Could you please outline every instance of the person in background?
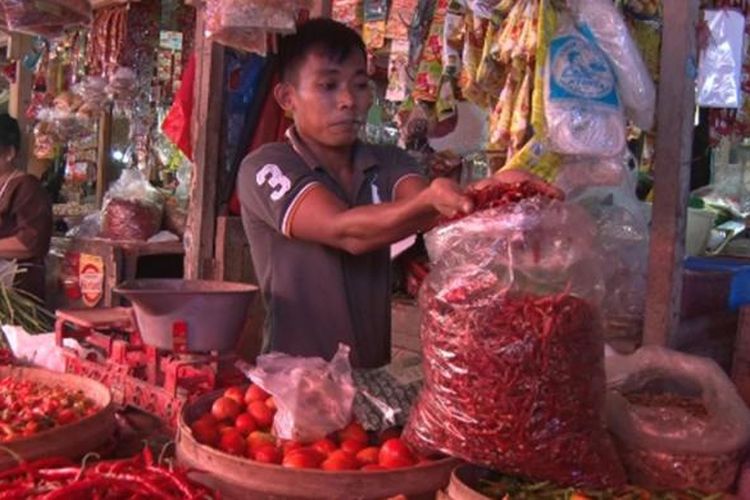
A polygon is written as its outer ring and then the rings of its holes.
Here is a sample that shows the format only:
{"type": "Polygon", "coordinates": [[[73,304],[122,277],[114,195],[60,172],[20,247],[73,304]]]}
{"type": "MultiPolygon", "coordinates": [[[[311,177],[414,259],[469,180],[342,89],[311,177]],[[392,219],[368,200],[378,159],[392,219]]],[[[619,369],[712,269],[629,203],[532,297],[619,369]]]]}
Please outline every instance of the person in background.
{"type": "Polygon", "coordinates": [[[293,355],[332,358],[340,342],[351,347],[350,357],[353,367],[372,368],[388,364],[391,353],[391,285],[390,244],[433,226],[440,217],[472,212],[472,203],[455,181],[439,178],[428,184],[413,158],[400,148],[365,143],[357,139],[372,102],[363,40],[354,30],[333,20],[312,19],[281,41],[279,57],[282,79],[273,92],[281,108],[293,117],[294,125],[286,132],[286,142],[265,145],[247,156],[240,167],[237,184],[243,223],[267,311],[264,351],[278,351],[293,355]]]}
{"type": "Polygon", "coordinates": [[[0,114],[0,259],[7,262],[16,261],[19,265],[20,270],[15,278],[15,286],[44,300],[45,269],[44,262],[49,250],[53,226],[52,207],[49,197],[37,178],[18,169],[16,162],[21,143],[21,132],[17,121],[7,114],[0,114]]]}

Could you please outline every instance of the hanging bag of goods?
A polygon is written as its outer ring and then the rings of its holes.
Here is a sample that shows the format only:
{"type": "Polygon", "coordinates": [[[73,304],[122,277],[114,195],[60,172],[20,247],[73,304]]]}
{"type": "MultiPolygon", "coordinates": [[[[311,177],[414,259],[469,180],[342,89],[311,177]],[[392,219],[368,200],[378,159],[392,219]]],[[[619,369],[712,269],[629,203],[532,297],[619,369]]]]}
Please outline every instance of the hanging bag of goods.
{"type": "Polygon", "coordinates": [[[681,353],[655,346],[646,346],[629,356],[612,355],[606,358],[607,383],[609,390],[607,397],[607,421],[614,434],[630,479],[635,485],[653,489],[692,489],[707,493],[718,493],[728,491],[735,482],[744,456],[750,443],[750,414],[732,382],[713,360],[681,353]]]}
{"type": "Polygon", "coordinates": [[[158,232],[162,224],[164,205],[164,199],[161,193],[150,184],[139,170],[131,168],[123,171],[120,177],[107,192],[102,210],[102,219],[100,236],[106,238],[114,240],[147,240],[158,232]]]}
{"type": "Polygon", "coordinates": [[[477,213],[440,226],[425,236],[433,268],[423,286],[420,298],[425,384],[405,430],[405,438],[419,452],[443,452],[468,461],[538,481],[551,481],[564,486],[609,487],[625,483],[624,472],[602,421],[605,390],[603,342],[597,317],[602,288],[600,257],[595,251],[595,226],[581,208],[551,198],[531,183],[491,185],[473,193],[477,213]]]}
{"type": "Polygon", "coordinates": [[[58,36],[66,27],[91,24],[92,18],[92,7],[89,0],[0,0],[0,5],[5,12],[8,28],[13,31],[48,37],[58,36]]]}
{"type": "Polygon", "coordinates": [[[205,4],[206,22],[206,36],[222,44],[238,49],[265,55],[266,51],[266,32],[279,33],[294,33],[297,12],[302,9],[309,9],[313,3],[309,0],[207,0],[205,4]]]}
{"type": "Polygon", "coordinates": [[[617,155],[625,146],[626,135],[624,114],[617,86],[617,77],[605,52],[599,47],[591,30],[585,26],[577,27],[569,15],[562,13],[558,16],[558,29],[550,44],[545,72],[545,115],[550,146],[553,151],[566,155],[599,156],[605,157],[617,155]]]}

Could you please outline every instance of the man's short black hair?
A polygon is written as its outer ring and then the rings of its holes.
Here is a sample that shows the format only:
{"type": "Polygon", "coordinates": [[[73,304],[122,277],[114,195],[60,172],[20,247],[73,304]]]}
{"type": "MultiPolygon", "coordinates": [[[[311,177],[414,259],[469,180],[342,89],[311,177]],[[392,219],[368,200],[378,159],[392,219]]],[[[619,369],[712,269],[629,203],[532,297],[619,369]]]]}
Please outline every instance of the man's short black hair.
{"type": "Polygon", "coordinates": [[[21,134],[19,125],[17,121],[7,113],[2,113],[0,116],[0,149],[5,150],[11,147],[15,148],[16,152],[20,150],[21,140],[21,134]]]}
{"type": "Polygon", "coordinates": [[[314,18],[304,23],[298,28],[296,33],[283,37],[280,44],[279,57],[282,81],[287,82],[295,81],[298,69],[310,52],[314,50],[321,50],[334,61],[339,63],[348,58],[353,51],[360,51],[366,58],[366,50],[363,40],[356,31],[341,23],[328,18],[314,18]]]}

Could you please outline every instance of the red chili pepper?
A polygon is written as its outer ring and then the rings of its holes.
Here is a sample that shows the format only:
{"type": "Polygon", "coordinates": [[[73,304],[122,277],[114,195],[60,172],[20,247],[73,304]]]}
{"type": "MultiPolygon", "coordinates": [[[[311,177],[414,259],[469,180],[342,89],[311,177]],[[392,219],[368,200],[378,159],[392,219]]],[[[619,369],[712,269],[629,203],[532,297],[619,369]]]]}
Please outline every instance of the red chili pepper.
{"type": "Polygon", "coordinates": [[[143,449],[143,458],[145,465],[149,467],[153,465],[154,465],[154,460],[153,453],[148,444],[145,444],[144,448],[143,449]]]}
{"type": "Polygon", "coordinates": [[[87,492],[91,497],[97,489],[102,489],[105,491],[121,491],[130,493],[147,495],[151,498],[162,499],[167,499],[169,498],[137,476],[125,475],[114,477],[110,475],[97,475],[73,482],[61,488],[54,490],[42,498],[45,500],[63,500],[73,498],[86,498],[82,495],[87,492]]]}
{"type": "Polygon", "coordinates": [[[33,490],[33,485],[26,485],[24,486],[15,486],[8,490],[0,491],[0,500],[17,500],[29,497],[33,490]]]}
{"type": "Polygon", "coordinates": [[[171,472],[165,469],[154,467],[149,467],[148,471],[161,478],[172,485],[186,498],[191,499],[196,497],[196,493],[192,487],[175,472],[171,472]]]}

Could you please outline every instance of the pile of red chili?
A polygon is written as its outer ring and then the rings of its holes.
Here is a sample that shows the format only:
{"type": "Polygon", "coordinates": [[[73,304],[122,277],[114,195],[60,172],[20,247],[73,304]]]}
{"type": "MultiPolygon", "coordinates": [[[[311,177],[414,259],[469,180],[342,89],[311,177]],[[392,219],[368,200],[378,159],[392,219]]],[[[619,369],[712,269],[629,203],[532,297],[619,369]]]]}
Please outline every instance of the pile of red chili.
{"type": "Polygon", "coordinates": [[[167,468],[156,464],[149,450],[145,448],[143,454],[130,459],[102,461],[91,465],[79,466],[64,458],[50,458],[24,463],[13,469],[0,472],[0,500],[42,499],[46,500],[95,499],[105,500],[110,499],[212,499],[219,498],[217,494],[191,481],[184,470],[167,468]]]}
{"type": "MultiPolygon", "coordinates": [[[[519,253],[512,258],[493,257],[493,249],[478,249],[476,244],[445,250],[422,288],[421,304],[425,384],[404,433],[405,440],[422,452],[439,451],[504,472],[539,481],[550,481],[561,485],[597,488],[619,486],[625,483],[625,475],[609,436],[602,424],[601,413],[605,392],[603,345],[595,308],[587,301],[564,291],[545,291],[546,284],[524,282],[520,276],[513,277],[515,257],[528,263],[537,261],[519,253]]],[[[499,204],[511,211],[520,191],[501,196],[499,204]]],[[[545,210],[545,204],[532,202],[521,209],[545,210]]],[[[501,208],[488,214],[489,219],[504,216],[501,208]]],[[[517,252],[533,252],[532,248],[516,244],[517,252]]],[[[513,232],[514,239],[525,233],[513,232]]],[[[476,230],[477,218],[470,223],[476,230]]]]}

